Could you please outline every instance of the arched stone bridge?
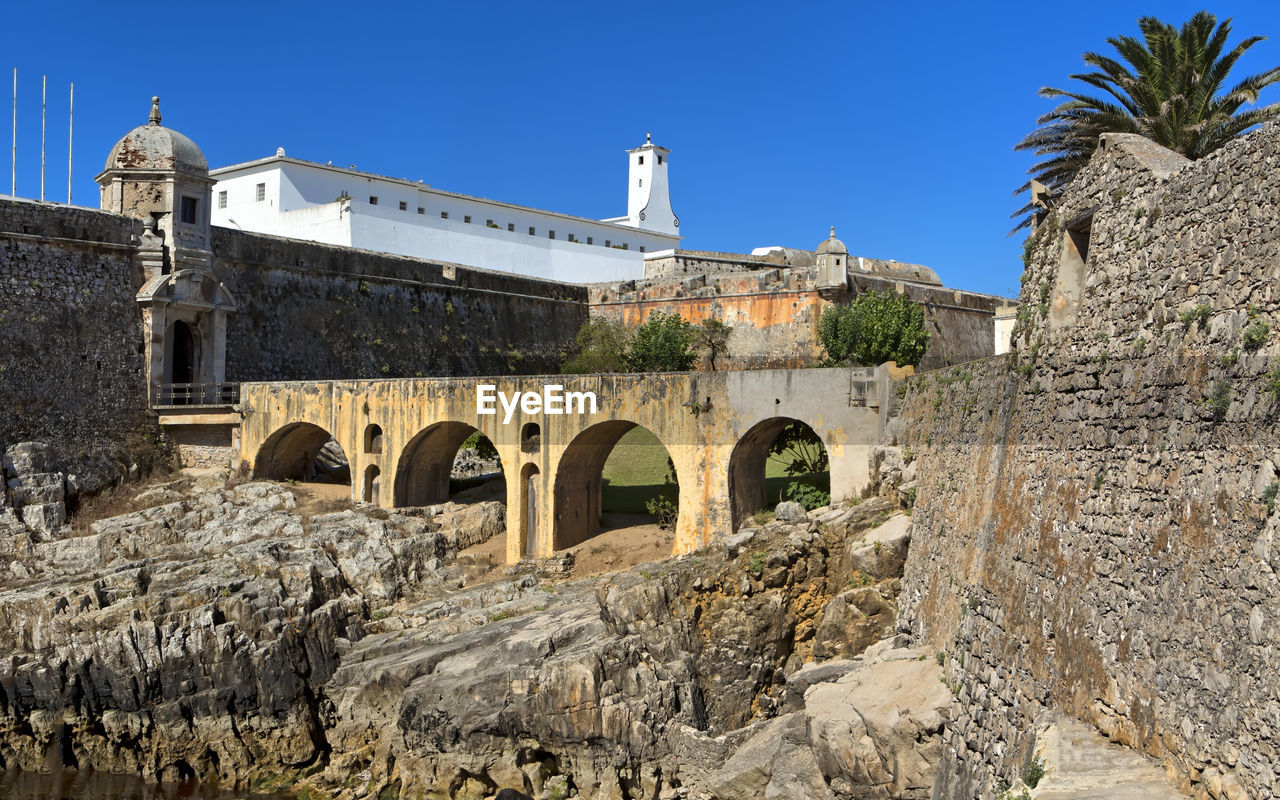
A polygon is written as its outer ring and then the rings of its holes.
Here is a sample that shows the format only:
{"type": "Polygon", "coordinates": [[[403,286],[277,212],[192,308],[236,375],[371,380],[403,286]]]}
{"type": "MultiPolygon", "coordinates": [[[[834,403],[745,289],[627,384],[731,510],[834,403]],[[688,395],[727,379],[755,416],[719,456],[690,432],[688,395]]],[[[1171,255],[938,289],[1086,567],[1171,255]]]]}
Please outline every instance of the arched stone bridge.
{"type": "Polygon", "coordinates": [[[832,498],[857,496],[869,483],[868,450],[883,438],[883,411],[895,397],[891,364],[872,369],[819,369],[681,373],[248,383],[241,386],[241,453],[244,464],[260,477],[299,477],[331,435],[343,447],[351,466],[353,498],[391,507],[426,505],[447,500],[452,462],[461,443],[477,428],[493,442],[500,456],[507,486],[507,559],[512,562],[526,556],[547,557],[596,533],[601,509],[602,468],[612,448],[627,431],[638,425],[649,429],[667,449],[680,486],[674,553],[690,552],[765,506],[764,464],[770,442],[792,419],[806,423],[824,440],[830,460],[832,498]],[[545,413],[530,406],[514,409],[508,422],[502,402],[494,401],[494,415],[477,413],[477,395],[487,385],[511,397],[515,391],[544,395],[544,386],[563,386],[562,392],[592,392],[598,401],[595,413],[545,413]]]}

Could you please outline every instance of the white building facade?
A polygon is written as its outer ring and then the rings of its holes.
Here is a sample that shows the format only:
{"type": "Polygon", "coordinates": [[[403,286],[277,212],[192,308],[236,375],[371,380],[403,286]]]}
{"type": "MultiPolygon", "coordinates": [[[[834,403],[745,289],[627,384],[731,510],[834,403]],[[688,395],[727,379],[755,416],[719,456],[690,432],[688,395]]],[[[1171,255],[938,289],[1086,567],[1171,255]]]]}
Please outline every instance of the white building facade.
{"type": "Polygon", "coordinates": [[[287,157],[282,147],[275,156],[213,170],[212,225],[496,270],[572,283],[630,280],[643,277],[645,253],[679,247],[678,220],[671,208],[667,178],[669,151],[649,143],[629,152],[628,216],[602,220],[588,219],[439,190],[425,184],[287,157]]]}

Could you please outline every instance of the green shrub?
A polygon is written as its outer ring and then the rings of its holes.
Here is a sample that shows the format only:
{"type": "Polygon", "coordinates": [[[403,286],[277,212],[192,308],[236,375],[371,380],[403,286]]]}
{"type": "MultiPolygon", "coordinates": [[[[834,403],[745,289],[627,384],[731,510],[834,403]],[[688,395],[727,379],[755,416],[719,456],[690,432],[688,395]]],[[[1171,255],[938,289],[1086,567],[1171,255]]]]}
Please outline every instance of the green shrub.
{"type": "Polygon", "coordinates": [[[1270,395],[1273,402],[1280,402],[1280,366],[1277,366],[1265,375],[1263,381],[1264,385],[1263,388],[1266,393],[1270,395]]]}
{"type": "Polygon", "coordinates": [[[663,372],[686,371],[692,369],[697,360],[697,355],[692,349],[694,338],[693,326],[678,314],[668,314],[658,311],[652,311],[644,323],[637,328],[628,353],[628,362],[632,372],[663,372]]]}
{"type": "Polygon", "coordinates": [[[667,495],[660,495],[645,501],[646,511],[657,518],[657,523],[660,529],[673,529],[678,516],[678,507],[667,495]]]}
{"type": "Polygon", "coordinates": [[[1231,382],[1223,378],[1215,382],[1207,404],[1216,423],[1224,420],[1231,403],[1231,382]]]}
{"type": "Polygon", "coordinates": [[[633,334],[620,323],[606,317],[591,317],[579,330],[576,337],[578,352],[562,365],[562,372],[575,374],[592,373],[611,373],[628,371],[627,357],[633,334]]]}
{"type": "Polygon", "coordinates": [[[465,439],[460,447],[461,450],[470,449],[474,449],[480,459],[490,460],[498,457],[498,453],[495,448],[490,439],[478,430],[475,430],[465,439]]]}
{"type": "Polygon", "coordinates": [[[819,337],[829,357],[837,363],[849,363],[860,366],[875,366],[890,360],[902,365],[918,365],[928,347],[930,335],[925,328],[924,307],[901,294],[869,291],[859,294],[850,304],[833,304],[823,310],[818,327],[819,337]]]}
{"type": "Polygon", "coordinates": [[[1280,481],[1273,481],[1268,485],[1264,491],[1261,499],[1267,511],[1268,516],[1274,513],[1277,495],[1280,491],[1280,481]]]}
{"type": "Polygon", "coordinates": [[[1042,759],[1037,757],[1032,759],[1023,775],[1022,779],[1026,786],[1032,789],[1036,788],[1038,784],[1045,774],[1045,765],[1042,759]]]}
{"type": "Polygon", "coordinates": [[[1269,334],[1269,324],[1263,321],[1257,321],[1245,328],[1242,335],[1242,343],[1245,350],[1252,352],[1261,348],[1267,341],[1269,334]]]}
{"type": "Polygon", "coordinates": [[[830,505],[831,499],[829,493],[806,481],[793,481],[788,484],[783,493],[784,499],[797,502],[807,511],[830,505]]]}
{"type": "Polygon", "coordinates": [[[1211,315],[1212,309],[1206,304],[1201,303],[1181,315],[1181,321],[1188,330],[1194,326],[1203,329],[1211,315]]]}

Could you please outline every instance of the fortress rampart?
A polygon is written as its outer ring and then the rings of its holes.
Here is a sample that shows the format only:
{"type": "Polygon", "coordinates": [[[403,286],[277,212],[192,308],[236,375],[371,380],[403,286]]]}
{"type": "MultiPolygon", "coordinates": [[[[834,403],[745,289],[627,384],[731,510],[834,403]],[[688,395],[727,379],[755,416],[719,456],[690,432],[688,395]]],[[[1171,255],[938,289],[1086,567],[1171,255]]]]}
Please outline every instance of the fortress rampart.
{"type": "Polygon", "coordinates": [[[911,379],[897,434],[905,454],[919,459],[913,541],[902,588],[903,622],[912,633],[945,654],[948,682],[958,697],[936,798],[989,797],[1026,767],[1037,723],[1050,708],[1085,720],[1115,740],[1161,760],[1186,793],[1196,797],[1276,797],[1280,750],[1277,746],[1280,615],[1275,504],[1280,438],[1274,428],[1280,394],[1277,280],[1280,276],[1280,189],[1273,166],[1280,157],[1280,127],[1271,125],[1194,164],[1136,137],[1112,135],[1029,239],[1015,354],[911,379]]]}

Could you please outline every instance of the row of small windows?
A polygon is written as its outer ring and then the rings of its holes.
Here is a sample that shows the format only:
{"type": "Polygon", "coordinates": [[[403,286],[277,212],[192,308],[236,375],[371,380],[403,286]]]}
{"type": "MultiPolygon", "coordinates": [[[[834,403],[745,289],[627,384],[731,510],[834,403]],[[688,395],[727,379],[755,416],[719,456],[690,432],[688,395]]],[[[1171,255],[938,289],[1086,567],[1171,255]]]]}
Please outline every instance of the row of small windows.
{"type": "MultiPolygon", "coordinates": [[[[637,162],[640,166],[644,164],[644,156],[639,154],[637,162]]],[[[657,155],[657,164],[661,166],[664,162],[662,155],[657,155]]]]}
{"type": "MultiPolygon", "coordinates": [[[[265,183],[258,183],[255,188],[256,201],[265,201],[265,183]]],[[[218,208],[223,209],[227,208],[227,191],[223,190],[218,192],[218,208]]],[[[615,246],[610,240],[606,239],[604,246],[625,250],[629,250],[629,243],[621,243],[615,246]]],[[[399,211],[408,211],[408,201],[399,201],[398,205],[399,211]]],[[[379,198],[375,195],[369,195],[369,204],[374,206],[378,205],[379,198]]],[[[485,225],[490,228],[500,229],[493,219],[487,219],[485,225]]],[[[582,243],[583,240],[576,238],[571,232],[568,236],[568,241],[582,243]]],[[[507,223],[507,232],[515,232],[517,226],[513,223],[507,223]]],[[[535,226],[528,226],[528,235],[533,236],[537,235],[535,226]]],[[[417,215],[425,215],[425,208],[419,205],[416,209],[417,215]]],[[[465,214],[462,221],[469,225],[472,221],[472,217],[465,214]]],[[[557,233],[553,230],[548,230],[548,239],[555,239],[557,233]]],[[[587,236],[584,243],[590,245],[594,244],[594,237],[587,236]]],[[[448,219],[450,214],[446,211],[440,211],[441,219],[448,219]]],[[[639,252],[645,252],[645,245],[639,247],[639,252]]],[[[192,212],[194,222],[194,208],[192,212]]],[[[658,162],[661,163],[661,155],[658,162]]]]}
{"type": "MultiPolygon", "coordinates": [[[[590,245],[594,245],[594,237],[590,236],[586,237],[585,242],[581,239],[577,238],[571,233],[566,236],[570,242],[584,243],[590,245]]],[[[486,227],[500,230],[501,226],[492,219],[486,219],[486,227]]],[[[537,236],[536,226],[528,226],[528,235],[537,236]]],[[[508,223],[505,229],[509,232],[516,232],[516,224],[508,223]]],[[[449,219],[449,211],[440,211],[440,219],[449,219]]],[[[548,230],[548,239],[556,239],[556,230],[548,230]]],[[[466,225],[472,223],[472,217],[464,214],[463,221],[466,225]]],[[[616,248],[625,250],[629,249],[629,243],[620,243],[616,248]]],[[[606,238],[604,247],[614,247],[611,241],[606,238]]],[[[641,245],[639,251],[645,253],[645,246],[641,245]]],[[[418,213],[423,213],[421,207],[418,213]]],[[[402,211],[404,205],[402,202],[402,211]]]]}

